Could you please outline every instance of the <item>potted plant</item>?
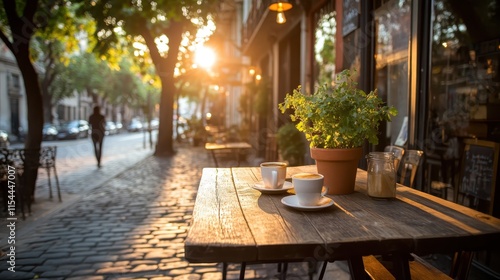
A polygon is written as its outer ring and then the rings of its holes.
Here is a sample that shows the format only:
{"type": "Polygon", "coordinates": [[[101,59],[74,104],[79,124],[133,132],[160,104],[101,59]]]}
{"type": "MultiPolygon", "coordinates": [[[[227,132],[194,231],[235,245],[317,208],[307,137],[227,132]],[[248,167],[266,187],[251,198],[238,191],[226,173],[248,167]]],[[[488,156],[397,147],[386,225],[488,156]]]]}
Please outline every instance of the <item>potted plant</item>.
{"type": "Polygon", "coordinates": [[[336,76],[334,85],[323,85],[318,87],[314,94],[309,95],[302,92],[301,86],[294,90],[292,94],[287,93],[284,101],[278,105],[283,114],[290,108],[289,115],[299,131],[303,132],[311,147],[311,157],[316,160],[318,172],[325,176],[325,184],[329,189],[329,194],[346,194],[353,193],[358,163],[362,156],[363,151],[362,147],[366,140],[372,144],[378,144],[378,128],[381,121],[390,121],[392,116],[397,115],[397,108],[386,106],[375,90],[367,94],[358,88],[350,70],[344,70],[336,76]]]}
{"type": "Polygon", "coordinates": [[[188,133],[190,136],[192,140],[193,146],[198,146],[204,143],[208,137],[208,133],[204,125],[203,124],[202,119],[199,119],[195,117],[192,118],[187,120],[188,128],[188,133]]]}
{"type": "Polygon", "coordinates": [[[279,151],[283,159],[288,162],[288,166],[296,166],[304,164],[304,156],[306,152],[306,144],[304,139],[303,141],[303,134],[297,129],[293,123],[287,123],[280,127],[277,132],[277,142],[279,151]]]}

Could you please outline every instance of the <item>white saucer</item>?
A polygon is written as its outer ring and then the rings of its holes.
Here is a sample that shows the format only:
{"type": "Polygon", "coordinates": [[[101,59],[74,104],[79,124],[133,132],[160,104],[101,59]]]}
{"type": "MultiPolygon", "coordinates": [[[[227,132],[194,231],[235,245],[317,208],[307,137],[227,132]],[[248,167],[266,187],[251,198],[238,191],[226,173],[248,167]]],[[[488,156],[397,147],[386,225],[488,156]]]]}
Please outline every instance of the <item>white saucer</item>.
{"type": "Polygon", "coordinates": [[[251,187],[265,194],[275,194],[287,192],[288,190],[293,189],[293,186],[291,182],[285,181],[285,182],[282,188],[278,189],[274,189],[266,188],[262,182],[255,183],[255,185],[251,187]]]}
{"type": "Polygon", "coordinates": [[[281,199],[281,201],[284,205],[297,209],[307,211],[314,211],[330,207],[334,204],[333,200],[331,198],[325,197],[322,198],[317,206],[303,206],[298,203],[298,199],[296,195],[291,195],[285,197],[281,199]]]}

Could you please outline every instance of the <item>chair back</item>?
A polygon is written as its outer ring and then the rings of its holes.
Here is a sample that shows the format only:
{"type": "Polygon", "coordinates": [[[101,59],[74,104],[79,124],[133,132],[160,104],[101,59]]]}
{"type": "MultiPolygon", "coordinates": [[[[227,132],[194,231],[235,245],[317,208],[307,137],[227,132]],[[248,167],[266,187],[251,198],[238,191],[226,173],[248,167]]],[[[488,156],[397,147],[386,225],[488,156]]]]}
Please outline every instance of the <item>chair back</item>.
{"type": "Polygon", "coordinates": [[[405,182],[408,182],[408,186],[412,188],[417,170],[421,161],[422,155],[423,157],[424,152],[420,150],[406,150],[403,157],[402,161],[402,165],[401,176],[399,182],[401,184],[405,184],[405,182]],[[407,180],[407,173],[409,173],[409,180],[407,180]]]}
{"type": "Polygon", "coordinates": [[[10,159],[10,153],[8,149],[6,148],[0,148],[0,181],[5,181],[7,180],[8,172],[8,166],[11,165],[12,165],[12,163],[10,159]]]}
{"type": "Polygon", "coordinates": [[[46,146],[41,148],[40,153],[40,167],[45,168],[50,168],[55,167],[56,160],[57,146],[46,146]]]}
{"type": "Polygon", "coordinates": [[[390,145],[385,147],[384,152],[392,152],[394,155],[394,167],[397,172],[399,169],[399,165],[405,152],[404,148],[397,146],[390,145]]]}

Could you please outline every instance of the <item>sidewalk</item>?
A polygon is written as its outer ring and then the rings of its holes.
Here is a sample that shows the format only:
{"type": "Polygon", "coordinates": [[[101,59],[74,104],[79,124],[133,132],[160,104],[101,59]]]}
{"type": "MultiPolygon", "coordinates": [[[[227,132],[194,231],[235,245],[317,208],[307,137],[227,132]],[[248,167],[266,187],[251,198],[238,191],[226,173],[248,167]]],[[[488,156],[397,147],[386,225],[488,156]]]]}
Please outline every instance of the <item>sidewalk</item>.
{"type": "MultiPolygon", "coordinates": [[[[184,241],[188,230],[199,181],[203,167],[213,167],[214,163],[202,147],[179,146],[175,156],[168,158],[148,157],[132,167],[105,182],[99,182],[98,186],[81,197],[35,220],[28,225],[15,230],[15,274],[8,270],[9,265],[5,257],[0,260],[0,279],[197,279],[221,279],[221,264],[190,264],[184,258],[184,241]]],[[[245,279],[276,279],[276,264],[248,265],[245,279]]],[[[289,265],[288,279],[309,279],[307,275],[307,265],[303,262],[289,265]]],[[[328,264],[327,274],[324,279],[350,279],[344,268],[340,268],[337,263],[328,264]]],[[[237,279],[239,272],[239,264],[230,264],[228,273],[229,279],[237,279]]],[[[8,229],[2,228],[0,233],[3,239],[9,234],[8,229]]],[[[2,250],[8,253],[6,243],[2,242],[2,250]]],[[[85,178],[90,184],[97,178],[85,178]]]]}
{"type": "MultiPolygon", "coordinates": [[[[18,231],[26,226],[32,225],[34,221],[41,219],[45,216],[71,205],[91,190],[103,185],[107,181],[134,166],[142,160],[151,156],[154,151],[141,147],[133,147],[128,149],[126,153],[112,155],[108,154],[112,147],[105,146],[107,152],[104,156],[104,163],[102,168],[95,168],[95,157],[88,157],[80,150],[91,149],[91,142],[84,142],[77,146],[64,150],[58,149],[57,171],[61,190],[62,202],[58,201],[56,183],[53,171],[51,173],[51,181],[53,198],[49,198],[49,188],[47,172],[43,169],[39,169],[35,194],[36,201],[31,205],[32,211],[28,214],[26,208],[26,221],[20,219],[16,226],[18,231]]],[[[6,213],[0,213],[0,247],[6,242],[6,235],[1,234],[7,224],[6,213]]]]}

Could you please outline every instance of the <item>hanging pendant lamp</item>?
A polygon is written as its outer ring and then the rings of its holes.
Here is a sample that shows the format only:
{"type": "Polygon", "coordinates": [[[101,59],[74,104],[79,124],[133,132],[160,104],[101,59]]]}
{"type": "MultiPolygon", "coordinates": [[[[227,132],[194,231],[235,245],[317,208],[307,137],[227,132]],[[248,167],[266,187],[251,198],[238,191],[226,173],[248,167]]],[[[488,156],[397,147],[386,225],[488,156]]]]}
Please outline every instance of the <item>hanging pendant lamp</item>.
{"type": "Polygon", "coordinates": [[[269,10],[278,12],[277,13],[276,21],[278,24],[282,24],[286,22],[286,18],[284,12],[292,8],[292,4],[287,1],[283,0],[277,0],[279,1],[275,1],[269,6],[269,10]]]}

